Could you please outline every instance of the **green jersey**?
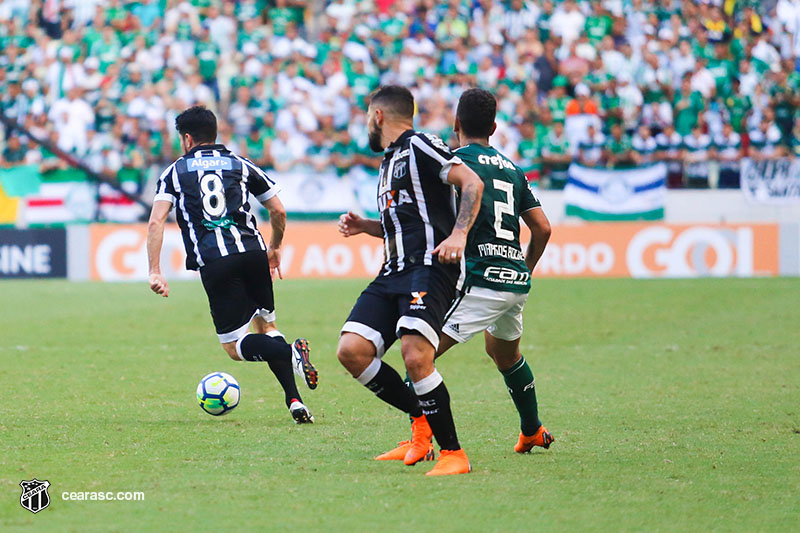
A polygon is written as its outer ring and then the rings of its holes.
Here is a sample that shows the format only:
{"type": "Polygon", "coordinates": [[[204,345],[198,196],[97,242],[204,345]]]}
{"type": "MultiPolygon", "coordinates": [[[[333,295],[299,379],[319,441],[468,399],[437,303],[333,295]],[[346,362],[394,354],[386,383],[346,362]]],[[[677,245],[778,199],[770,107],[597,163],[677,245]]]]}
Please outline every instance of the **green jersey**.
{"type": "Polygon", "coordinates": [[[469,235],[465,253],[466,265],[465,289],[473,286],[508,292],[527,293],[530,289],[530,276],[520,244],[520,228],[519,219],[521,214],[541,205],[530,189],[523,171],[492,147],[478,144],[471,144],[456,150],[457,156],[483,180],[484,188],[479,212],[469,235]]]}
{"type": "Polygon", "coordinates": [[[613,20],[607,15],[590,16],[586,19],[585,30],[588,37],[591,42],[596,44],[603,40],[604,37],[612,33],[613,20]]]}

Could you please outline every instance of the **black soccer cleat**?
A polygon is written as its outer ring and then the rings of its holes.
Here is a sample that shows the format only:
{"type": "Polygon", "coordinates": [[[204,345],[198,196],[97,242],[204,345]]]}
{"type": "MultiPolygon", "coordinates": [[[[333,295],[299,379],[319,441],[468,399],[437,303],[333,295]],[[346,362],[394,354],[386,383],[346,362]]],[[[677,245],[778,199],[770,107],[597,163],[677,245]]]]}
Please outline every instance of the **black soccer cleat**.
{"type": "Polygon", "coordinates": [[[314,419],[307,407],[299,401],[296,400],[291,403],[289,409],[295,424],[300,424],[313,423],[314,419]]]}
{"type": "Polygon", "coordinates": [[[296,340],[292,346],[292,362],[295,373],[304,379],[308,387],[313,390],[318,386],[318,372],[314,366],[310,361],[310,353],[307,339],[300,338],[296,340]]]}

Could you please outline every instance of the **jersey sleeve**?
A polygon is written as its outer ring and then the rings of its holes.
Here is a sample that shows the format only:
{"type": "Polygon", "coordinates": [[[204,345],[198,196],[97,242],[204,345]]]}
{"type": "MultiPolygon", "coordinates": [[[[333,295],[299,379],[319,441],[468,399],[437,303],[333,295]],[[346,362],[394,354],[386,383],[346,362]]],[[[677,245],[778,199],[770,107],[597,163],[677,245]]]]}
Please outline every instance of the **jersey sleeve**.
{"type": "Polygon", "coordinates": [[[411,148],[417,150],[417,153],[422,154],[424,161],[417,161],[418,168],[429,168],[436,171],[440,180],[446,183],[451,166],[463,163],[459,156],[452,152],[440,138],[432,134],[424,133],[411,137],[411,148]]]}
{"type": "Polygon", "coordinates": [[[154,198],[154,201],[169,201],[174,206],[177,200],[177,194],[174,188],[172,176],[175,171],[176,162],[171,165],[166,169],[162,173],[157,182],[156,191],[154,198]]]}
{"type": "Polygon", "coordinates": [[[242,174],[246,181],[248,191],[255,196],[258,202],[262,203],[273,197],[280,192],[280,187],[260,168],[244,158],[238,157],[242,164],[242,174]]]}
{"type": "Polygon", "coordinates": [[[532,209],[541,207],[541,204],[539,200],[534,194],[521,170],[518,173],[518,179],[517,184],[519,192],[519,197],[518,202],[520,215],[521,214],[532,209]]]}

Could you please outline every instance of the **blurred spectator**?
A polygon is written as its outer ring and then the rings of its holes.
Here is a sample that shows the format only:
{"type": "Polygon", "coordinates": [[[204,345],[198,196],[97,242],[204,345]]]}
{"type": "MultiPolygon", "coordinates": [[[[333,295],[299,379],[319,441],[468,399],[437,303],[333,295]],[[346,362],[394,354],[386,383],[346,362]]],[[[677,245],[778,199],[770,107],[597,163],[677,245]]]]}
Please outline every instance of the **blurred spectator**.
{"type": "Polygon", "coordinates": [[[657,159],[665,162],[667,166],[667,183],[669,187],[678,188],[683,186],[683,171],[682,158],[683,136],[678,133],[672,124],[667,124],[662,131],[656,137],[657,150],[656,155],[657,159]]]}
{"type": "Polygon", "coordinates": [[[741,136],[735,132],[731,123],[725,123],[721,133],[716,136],[713,141],[716,151],[717,160],[719,161],[719,178],[718,187],[723,188],[738,188],[740,184],[740,163],[742,147],[741,136]]]}
{"type": "Polygon", "coordinates": [[[713,147],[711,137],[704,133],[701,124],[697,123],[692,128],[690,134],[684,137],[684,151],[686,186],[694,188],[708,187],[709,173],[709,162],[712,158],[713,147]]]}
{"type": "Polygon", "coordinates": [[[636,165],[638,158],[636,153],[633,148],[630,136],[625,132],[621,123],[617,121],[611,125],[611,134],[608,138],[604,147],[604,158],[609,168],[620,169],[630,168],[636,165]]]}
{"type": "Polygon", "coordinates": [[[572,159],[571,148],[569,140],[566,135],[563,118],[553,120],[553,129],[543,138],[542,153],[542,159],[548,173],[550,180],[550,187],[556,189],[562,189],[566,185],[567,177],[567,170],[572,159]]]}
{"type": "Polygon", "coordinates": [[[578,147],[578,162],[583,165],[588,166],[601,166],[603,155],[603,151],[606,141],[605,135],[596,129],[595,125],[590,123],[587,127],[587,134],[585,139],[581,141],[578,147]]]}
{"type": "Polygon", "coordinates": [[[785,155],[785,150],[781,143],[781,134],[780,130],[774,122],[764,117],[757,128],[749,132],[749,154],[753,159],[762,160],[776,159],[785,155]]]}
{"type": "Polygon", "coordinates": [[[536,135],[536,131],[533,117],[528,117],[527,120],[522,120],[519,126],[520,138],[517,149],[517,155],[516,160],[524,172],[529,182],[539,181],[542,173],[542,162],[541,147],[536,135]]]}
{"type": "Polygon", "coordinates": [[[652,134],[649,126],[644,124],[640,125],[636,134],[633,138],[631,144],[633,149],[637,155],[636,160],[637,164],[649,164],[654,162],[656,158],[657,143],[652,134]]]}
{"type": "Polygon", "coordinates": [[[26,163],[27,148],[23,144],[20,138],[15,135],[13,135],[7,139],[6,145],[2,152],[2,163],[4,167],[14,167],[22,165],[26,163]]]}

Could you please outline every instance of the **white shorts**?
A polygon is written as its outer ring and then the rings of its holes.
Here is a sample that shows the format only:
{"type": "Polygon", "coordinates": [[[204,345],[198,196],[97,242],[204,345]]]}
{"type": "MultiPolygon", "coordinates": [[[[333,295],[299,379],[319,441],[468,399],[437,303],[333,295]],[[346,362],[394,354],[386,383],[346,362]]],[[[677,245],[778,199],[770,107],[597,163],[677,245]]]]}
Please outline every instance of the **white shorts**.
{"type": "Polygon", "coordinates": [[[495,290],[478,287],[471,287],[467,293],[456,299],[447,316],[443,333],[460,343],[466,342],[479,332],[486,331],[494,337],[501,340],[512,341],[519,339],[523,331],[523,309],[529,294],[495,290]]]}

